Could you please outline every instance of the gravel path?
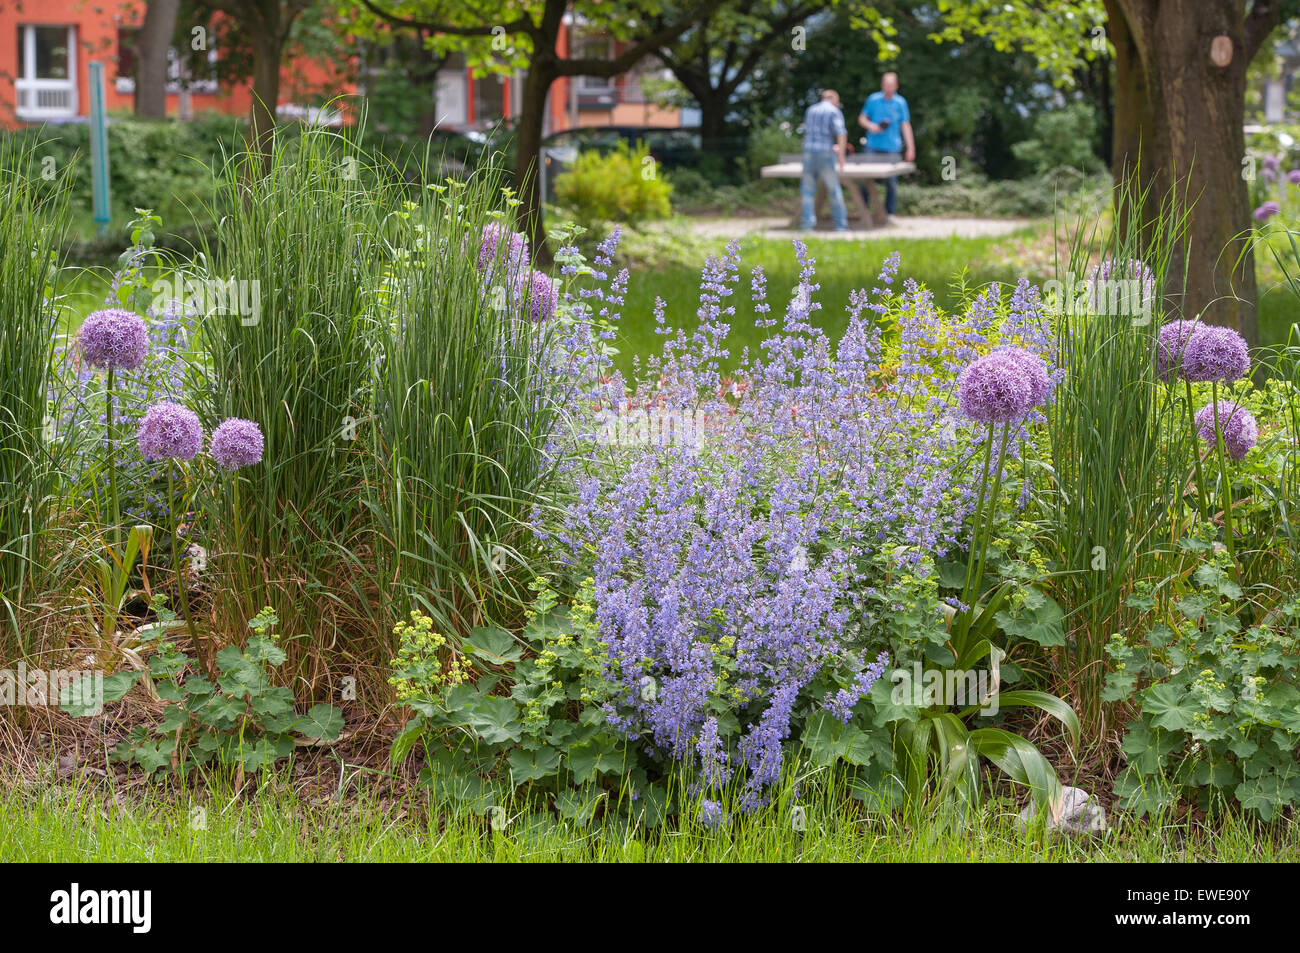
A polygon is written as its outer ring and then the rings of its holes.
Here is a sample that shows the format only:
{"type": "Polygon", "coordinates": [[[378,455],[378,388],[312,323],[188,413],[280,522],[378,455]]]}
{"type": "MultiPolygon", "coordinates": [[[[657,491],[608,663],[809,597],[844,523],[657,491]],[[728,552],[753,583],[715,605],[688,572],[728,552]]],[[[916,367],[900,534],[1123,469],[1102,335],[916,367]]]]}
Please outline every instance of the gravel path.
{"type": "Polygon", "coordinates": [[[824,223],[811,233],[792,228],[788,217],[710,218],[690,218],[691,230],[699,237],[724,239],[752,237],[787,238],[803,234],[823,238],[850,240],[875,240],[969,238],[1005,235],[1030,225],[1032,219],[991,219],[931,217],[916,216],[897,218],[885,227],[863,230],[851,228],[846,232],[836,232],[824,223]]]}

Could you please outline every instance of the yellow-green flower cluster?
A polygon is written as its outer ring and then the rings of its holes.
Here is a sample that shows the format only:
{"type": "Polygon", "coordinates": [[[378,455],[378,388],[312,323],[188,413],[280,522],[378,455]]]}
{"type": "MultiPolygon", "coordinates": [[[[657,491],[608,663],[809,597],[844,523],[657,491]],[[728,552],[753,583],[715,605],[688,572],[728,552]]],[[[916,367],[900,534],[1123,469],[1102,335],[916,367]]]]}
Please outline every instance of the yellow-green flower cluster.
{"type": "Polygon", "coordinates": [[[398,654],[392,661],[393,672],[387,682],[395,688],[398,699],[403,701],[422,696],[434,696],[444,689],[464,683],[469,677],[468,667],[460,655],[451,652],[447,638],[433,629],[433,620],[419,611],[411,611],[409,621],[399,622],[392,631],[398,642],[398,654]],[[443,653],[452,655],[445,667],[440,657],[443,653]]]}

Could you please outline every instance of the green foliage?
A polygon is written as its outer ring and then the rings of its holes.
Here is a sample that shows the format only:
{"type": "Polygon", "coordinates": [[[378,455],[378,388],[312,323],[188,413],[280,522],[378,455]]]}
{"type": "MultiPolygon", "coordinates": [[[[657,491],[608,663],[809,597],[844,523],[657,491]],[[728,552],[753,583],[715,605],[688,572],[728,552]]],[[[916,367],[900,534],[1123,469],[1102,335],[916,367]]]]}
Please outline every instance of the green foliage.
{"type": "MultiPolygon", "coordinates": [[[[1167,206],[1151,230],[1145,254],[1137,247],[1138,227],[1102,234],[1102,219],[1081,210],[1068,251],[1058,252],[1057,281],[1083,281],[1093,268],[1093,255],[1110,260],[1140,259],[1154,276],[1154,298],[1145,320],[1123,308],[1089,315],[1053,302],[1059,347],[1056,363],[1065,372],[1048,415],[1044,446],[1034,457],[1047,468],[1034,475],[1036,515],[1042,522],[1040,544],[1052,571],[1052,592],[1069,610],[1066,644],[1057,648],[1085,725],[1090,729],[1100,725],[1105,639],[1133,622],[1124,602],[1134,581],[1167,570],[1161,554],[1175,532],[1171,507],[1180,505],[1191,468],[1192,448],[1179,391],[1157,384],[1154,364],[1155,340],[1161,323],[1164,295],[1178,293],[1165,280],[1177,240],[1185,229],[1186,214],[1167,206]]],[[[1137,215],[1139,187],[1126,183],[1114,198],[1125,214],[1137,215]]]]}
{"type": "MultiPolygon", "coordinates": [[[[1128,764],[1114,786],[1124,806],[1141,815],[1165,810],[1183,798],[1192,799],[1203,809],[1221,809],[1231,803],[1267,822],[1300,803],[1300,769],[1295,756],[1300,744],[1300,598],[1291,597],[1257,625],[1244,627],[1242,591],[1232,579],[1230,562],[1205,533],[1182,540],[1182,548],[1202,556],[1198,568],[1162,594],[1160,618],[1139,637],[1113,636],[1106,650],[1114,668],[1106,680],[1105,700],[1134,703],[1137,717],[1129,723],[1121,746],[1128,764]]],[[[1158,603],[1150,592],[1138,592],[1128,603],[1140,611],[1152,610],[1158,603]]]]}
{"type": "Polygon", "coordinates": [[[1036,173],[1042,174],[1058,168],[1066,167],[1085,173],[1096,171],[1102,165],[1091,147],[1097,124],[1095,110],[1086,102],[1076,101],[1060,109],[1047,110],[1038,114],[1034,121],[1032,137],[1014,145],[1013,151],[1017,158],[1029,163],[1036,173]]]}
{"type": "MultiPolygon", "coordinates": [[[[207,114],[189,122],[140,120],[130,117],[113,117],[107,135],[113,217],[118,220],[129,219],[131,208],[146,207],[157,209],[163,218],[185,229],[214,197],[206,167],[218,164],[223,154],[232,152],[240,145],[240,119],[207,114]]],[[[90,235],[91,171],[89,160],[89,124],[72,124],[0,133],[0,137],[39,147],[39,159],[51,162],[60,175],[66,175],[73,217],[82,225],[82,235],[90,235]]]]}
{"type": "Polygon", "coordinates": [[[656,164],[643,143],[632,149],[621,141],[617,150],[605,153],[590,151],[581,153],[571,168],[555,180],[555,192],[558,203],[568,211],[581,226],[590,227],[605,222],[619,222],[634,226],[645,221],[666,218],[670,212],[671,183],[659,176],[656,164]]]}
{"type": "Polygon", "coordinates": [[[192,272],[194,278],[225,282],[235,280],[258,292],[257,314],[212,308],[200,324],[208,375],[204,405],[197,409],[209,429],[222,419],[238,417],[258,422],[265,436],[265,463],[234,475],[241,490],[211,495],[207,514],[214,529],[212,548],[244,563],[254,592],[227,586],[215,592],[218,617],[236,621],[265,603],[293,607],[286,624],[310,637],[300,646],[305,653],[318,654],[344,627],[370,627],[365,600],[351,589],[362,578],[355,549],[372,545],[363,506],[366,449],[375,445],[371,414],[382,316],[370,307],[373,282],[386,253],[379,224],[395,202],[385,183],[351,141],[317,127],[294,139],[277,133],[269,166],[252,154],[233,158],[216,171],[211,219],[218,222],[192,272]]]}
{"type": "Polygon", "coordinates": [[[39,148],[0,138],[0,658],[21,657],[19,608],[43,577],[44,539],[55,481],[49,445],[51,424],[48,401],[57,314],[53,300],[59,248],[68,222],[66,169],[46,182],[39,148]]]}
{"type": "Polygon", "coordinates": [[[496,259],[481,273],[477,266],[482,230],[490,224],[511,229],[517,202],[486,169],[465,180],[427,187],[419,202],[404,204],[386,223],[391,256],[382,265],[377,296],[379,368],[372,391],[378,449],[366,494],[368,508],[379,516],[383,541],[379,550],[400,589],[392,601],[399,610],[418,607],[432,617],[444,636],[462,636],[483,619],[517,619],[527,595],[519,579],[528,577],[536,543],[525,523],[535,504],[544,503],[553,471],[542,450],[563,408],[560,384],[543,359],[558,325],[555,321],[533,321],[523,313],[507,276],[506,244],[500,242],[496,259]]]}
{"type": "MultiPolygon", "coordinates": [[[[287,660],[274,629],[279,620],[269,606],[247,623],[252,633],[243,648],[230,644],[218,653],[215,682],[199,672],[192,659],[163,637],[176,616],[159,600],[152,605],[158,621],[140,633],[143,642],[156,648],[148,663],[154,692],[165,704],[161,719],[151,728],[137,726],[112,752],[116,760],[136,763],[149,774],[166,769],[184,774],[208,763],[261,772],[295,751],[295,734],[309,740],[334,741],[345,727],[342,715],[333,705],[316,704],[304,714],[297,713],[292,690],[272,683],[272,672],[287,660]]],[[[134,672],[121,675],[113,685],[106,685],[105,701],[118,699],[142,673],[134,672]]]]}
{"type": "MultiPolygon", "coordinates": [[[[519,641],[501,629],[477,628],[464,643],[465,655],[451,670],[464,673],[476,668],[480,675],[474,682],[441,676],[441,665],[433,677],[410,683],[404,701],[414,712],[393,744],[392,758],[400,763],[420,744],[426,761],[419,778],[441,800],[485,811],[501,799],[501,787],[555,807],[562,817],[588,822],[601,803],[612,798],[651,827],[659,825],[670,801],[668,784],[653,765],[639,765],[633,746],[607,723],[601,705],[609,695],[602,668],[603,648],[594,619],[593,593],[589,581],[568,607],[561,606],[553,590],[535,583],[536,598],[519,641]],[[621,798],[626,785],[637,794],[634,800],[621,798]]],[[[428,631],[429,623],[414,615],[416,631],[428,631]]]]}

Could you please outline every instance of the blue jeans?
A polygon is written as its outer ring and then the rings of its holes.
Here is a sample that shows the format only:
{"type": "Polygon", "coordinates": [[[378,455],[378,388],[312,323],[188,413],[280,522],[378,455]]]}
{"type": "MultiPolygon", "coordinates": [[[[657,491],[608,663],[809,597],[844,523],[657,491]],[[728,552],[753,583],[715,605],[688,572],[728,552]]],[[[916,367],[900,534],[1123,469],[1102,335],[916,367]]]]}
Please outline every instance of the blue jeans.
{"type": "MultiPolygon", "coordinates": [[[[887,214],[891,215],[895,214],[897,201],[897,188],[898,180],[896,176],[882,180],[885,188],[885,209],[887,214]]],[[[902,157],[901,153],[884,151],[867,148],[864,152],[865,156],[892,162],[901,161],[902,157]]],[[[861,186],[864,200],[870,205],[870,198],[865,186],[861,186]]]]}
{"type": "Polygon", "coordinates": [[[837,155],[832,151],[804,151],[803,156],[803,168],[800,188],[802,204],[802,228],[814,228],[816,220],[815,204],[818,182],[824,184],[829,194],[834,228],[847,230],[847,214],[837,171],[837,155]]]}

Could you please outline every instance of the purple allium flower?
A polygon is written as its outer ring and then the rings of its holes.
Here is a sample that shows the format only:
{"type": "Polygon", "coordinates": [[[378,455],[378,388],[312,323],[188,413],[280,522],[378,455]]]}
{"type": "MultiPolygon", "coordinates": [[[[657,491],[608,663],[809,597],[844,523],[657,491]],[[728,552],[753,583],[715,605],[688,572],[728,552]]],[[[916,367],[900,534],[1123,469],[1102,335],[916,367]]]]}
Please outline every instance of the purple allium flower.
{"type": "Polygon", "coordinates": [[[1187,344],[1194,330],[1200,326],[1199,321],[1194,320],[1176,320],[1165,323],[1160,329],[1157,342],[1157,374],[1163,380],[1169,381],[1172,374],[1181,362],[1187,344]]]}
{"type": "Polygon", "coordinates": [[[1046,397],[1050,386],[1046,366],[1041,358],[1022,348],[1004,348],[978,358],[961,371],[958,380],[958,401],[962,412],[973,420],[984,423],[1006,423],[1019,420],[1046,397]]]}
{"type": "MultiPolygon", "coordinates": [[[[1233,460],[1242,460],[1258,440],[1258,427],[1255,418],[1244,408],[1231,401],[1221,399],[1218,403],[1218,424],[1223,436],[1225,449],[1233,460]]],[[[1215,431],[1215,404],[1207,404],[1194,416],[1200,438],[1212,445],[1216,444],[1215,431]]]]}
{"type": "Polygon", "coordinates": [[[146,357],[149,348],[148,331],[145,321],[138,314],[122,309],[113,308],[94,312],[87,316],[80,329],[79,338],[85,359],[91,366],[107,369],[111,368],[133,370],[139,367],[146,357]]]}
{"type": "Polygon", "coordinates": [[[137,440],[142,455],[149,460],[175,459],[186,460],[192,459],[198,452],[202,443],[202,429],[197,415],[186,407],[171,401],[164,400],[155,403],[148,408],[139,426],[137,440]]]}
{"type": "Polygon", "coordinates": [[[1296,168],[1289,171],[1287,175],[1288,182],[1294,185],[1300,185],[1300,168],[1296,168]]]}
{"type": "Polygon", "coordinates": [[[507,275],[519,274],[527,267],[530,256],[527,239],[521,234],[508,230],[505,225],[498,222],[490,222],[482,228],[477,265],[480,272],[485,275],[490,274],[499,254],[498,249],[502,241],[506,241],[506,248],[500,255],[505,263],[507,275]]]}
{"type": "Polygon", "coordinates": [[[1280,206],[1278,202],[1271,200],[1265,202],[1255,209],[1253,215],[1256,220],[1262,222],[1266,221],[1271,217],[1280,213],[1280,206]]]}
{"type": "Polygon", "coordinates": [[[553,315],[558,302],[558,293],[554,281],[542,271],[532,269],[517,282],[516,291],[522,305],[526,306],[529,315],[534,322],[548,319],[553,315]]]}
{"type": "Polygon", "coordinates": [[[263,435],[258,424],[249,420],[238,418],[229,418],[216,427],[211,438],[211,453],[213,458],[220,467],[227,470],[234,470],[255,464],[262,460],[264,445],[263,435]]]}
{"type": "Polygon", "coordinates": [[[1241,378],[1249,369],[1250,363],[1247,345],[1243,337],[1236,331],[1230,328],[1211,325],[1201,325],[1193,330],[1184,348],[1182,366],[1182,373],[1185,379],[1192,382],[1231,381],[1241,378]]]}
{"type": "Polygon", "coordinates": [[[1271,182],[1276,178],[1280,168],[1281,156],[1270,154],[1263,157],[1261,162],[1262,166],[1262,177],[1267,181],[1271,182]]]}

